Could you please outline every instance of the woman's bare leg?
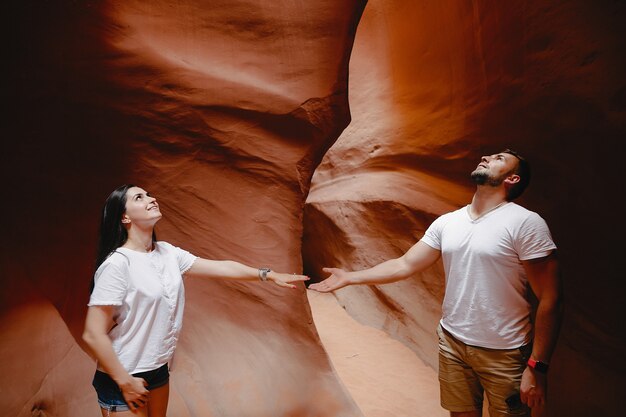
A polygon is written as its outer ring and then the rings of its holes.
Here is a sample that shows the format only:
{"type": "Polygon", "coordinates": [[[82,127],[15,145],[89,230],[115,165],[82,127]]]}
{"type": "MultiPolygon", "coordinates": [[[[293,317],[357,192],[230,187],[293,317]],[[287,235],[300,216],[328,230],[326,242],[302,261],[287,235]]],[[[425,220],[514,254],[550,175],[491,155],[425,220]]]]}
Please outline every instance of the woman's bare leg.
{"type": "Polygon", "coordinates": [[[148,411],[148,407],[144,406],[139,409],[135,412],[127,411],[109,412],[108,410],[101,408],[102,416],[105,417],[149,417],[148,411]]]}
{"type": "Polygon", "coordinates": [[[169,398],[169,382],[166,384],[158,388],[151,390],[148,403],[148,417],[166,417],[167,410],[169,398]]]}
{"type": "Polygon", "coordinates": [[[169,398],[169,383],[165,384],[165,385],[150,391],[148,403],[143,407],[139,408],[135,412],[127,411],[109,412],[108,410],[101,408],[102,417],[166,417],[169,398]]]}

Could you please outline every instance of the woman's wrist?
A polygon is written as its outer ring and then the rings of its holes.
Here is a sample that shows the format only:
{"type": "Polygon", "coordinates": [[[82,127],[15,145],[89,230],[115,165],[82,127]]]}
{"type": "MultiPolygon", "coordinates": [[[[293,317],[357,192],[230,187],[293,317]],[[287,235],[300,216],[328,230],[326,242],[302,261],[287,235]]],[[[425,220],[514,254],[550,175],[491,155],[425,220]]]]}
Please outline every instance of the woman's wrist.
{"type": "Polygon", "coordinates": [[[272,273],[271,269],[266,267],[263,267],[258,269],[258,277],[260,280],[265,282],[266,281],[269,279],[271,280],[272,279],[271,277],[272,273]]]}
{"type": "Polygon", "coordinates": [[[119,387],[122,390],[124,390],[131,387],[133,382],[133,376],[127,373],[124,375],[115,376],[111,375],[111,377],[119,387]]]}
{"type": "Polygon", "coordinates": [[[270,271],[267,275],[267,280],[270,281],[275,282],[278,280],[279,280],[280,273],[274,271],[270,271]]]}

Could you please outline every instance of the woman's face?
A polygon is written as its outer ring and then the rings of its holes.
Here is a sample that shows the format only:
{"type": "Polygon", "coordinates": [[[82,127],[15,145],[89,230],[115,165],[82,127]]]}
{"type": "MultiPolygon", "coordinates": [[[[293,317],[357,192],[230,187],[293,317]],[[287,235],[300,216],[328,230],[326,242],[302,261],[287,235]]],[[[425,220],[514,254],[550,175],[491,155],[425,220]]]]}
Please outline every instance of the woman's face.
{"type": "Polygon", "coordinates": [[[153,226],[162,216],[156,199],[140,187],[130,187],[126,194],[126,210],[122,217],[122,223],[127,224],[136,224],[140,226],[153,226]]]}

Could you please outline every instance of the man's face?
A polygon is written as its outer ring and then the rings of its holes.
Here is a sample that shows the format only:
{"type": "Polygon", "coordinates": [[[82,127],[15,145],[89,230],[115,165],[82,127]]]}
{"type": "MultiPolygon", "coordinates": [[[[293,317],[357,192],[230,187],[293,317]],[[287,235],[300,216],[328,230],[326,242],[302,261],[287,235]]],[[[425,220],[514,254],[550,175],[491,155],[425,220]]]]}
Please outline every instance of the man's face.
{"type": "Polygon", "coordinates": [[[506,153],[500,153],[487,156],[483,156],[480,162],[476,168],[471,174],[472,180],[478,185],[499,186],[509,176],[516,170],[518,162],[517,158],[513,155],[506,153]]]}

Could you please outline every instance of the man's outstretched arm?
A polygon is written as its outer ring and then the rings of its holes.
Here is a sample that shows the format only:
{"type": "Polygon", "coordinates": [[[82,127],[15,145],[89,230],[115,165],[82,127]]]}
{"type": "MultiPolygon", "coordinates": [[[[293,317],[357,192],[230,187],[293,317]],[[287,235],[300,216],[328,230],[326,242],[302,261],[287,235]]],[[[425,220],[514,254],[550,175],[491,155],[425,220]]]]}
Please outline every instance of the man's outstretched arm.
{"type": "Polygon", "coordinates": [[[414,245],[401,257],[383,262],[371,268],[360,271],[347,271],[337,268],[323,268],[324,271],[331,274],[328,278],[318,283],[310,285],[309,288],[320,292],[329,292],[339,289],[348,285],[367,284],[381,284],[393,282],[408,278],[410,276],[427,268],[437,261],[440,255],[440,251],[433,248],[420,240],[414,245]]]}

